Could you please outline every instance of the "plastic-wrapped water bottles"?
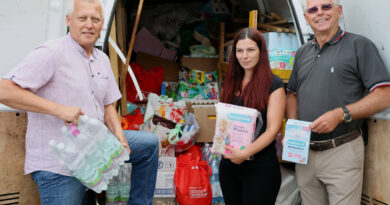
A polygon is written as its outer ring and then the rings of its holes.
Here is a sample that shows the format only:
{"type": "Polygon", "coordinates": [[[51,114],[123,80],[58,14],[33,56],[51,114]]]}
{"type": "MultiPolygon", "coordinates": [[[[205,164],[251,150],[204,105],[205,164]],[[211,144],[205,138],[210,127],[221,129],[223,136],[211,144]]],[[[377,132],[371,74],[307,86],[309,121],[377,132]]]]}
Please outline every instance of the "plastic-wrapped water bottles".
{"type": "Polygon", "coordinates": [[[118,176],[114,176],[110,181],[110,182],[106,191],[106,205],[117,205],[119,202],[119,178],[118,176]]]}
{"type": "Polygon", "coordinates": [[[222,192],[220,187],[219,176],[219,164],[220,160],[217,155],[212,155],[212,158],[210,162],[210,166],[212,170],[213,173],[212,174],[210,177],[210,182],[212,189],[213,196],[212,203],[220,203],[224,202],[222,192]]]}
{"type": "Polygon", "coordinates": [[[129,200],[131,185],[131,164],[126,164],[121,167],[119,175],[119,202],[122,204],[127,204],[128,198],[129,200]]]}
{"type": "Polygon", "coordinates": [[[128,160],[128,152],[117,139],[103,123],[99,120],[83,115],[84,116],[80,116],[79,124],[79,128],[81,132],[87,132],[91,134],[94,138],[99,146],[103,149],[105,154],[109,154],[109,156],[118,161],[122,166],[124,160],[128,160]]]}
{"type": "Polygon", "coordinates": [[[211,168],[213,173],[210,177],[210,182],[212,189],[213,196],[212,203],[214,204],[219,203],[224,203],[223,196],[220,186],[219,177],[219,164],[221,159],[221,155],[218,155],[212,154],[211,148],[211,144],[207,143],[206,142],[202,148],[202,157],[208,164],[211,168]]]}
{"type": "Polygon", "coordinates": [[[60,163],[68,167],[71,173],[80,181],[87,186],[91,188],[93,187],[93,190],[99,193],[107,188],[106,182],[104,184],[102,173],[97,169],[90,165],[92,164],[87,163],[83,154],[78,151],[76,146],[69,141],[67,142],[70,144],[65,144],[61,142],[57,144],[54,140],[50,140],[49,144],[52,149],[60,159],[60,163]]]}
{"type": "Polygon", "coordinates": [[[121,166],[119,171],[119,175],[114,177],[110,182],[107,189],[106,194],[106,204],[109,205],[126,205],[129,198],[131,185],[131,164],[126,163],[122,166],[121,166]]]}
{"type": "Polygon", "coordinates": [[[74,176],[85,185],[98,193],[107,189],[110,179],[118,174],[119,166],[124,164],[124,161],[129,160],[129,153],[104,124],[100,121],[83,115],[79,120],[79,129],[75,126],[71,124],[69,127],[64,126],[61,130],[63,134],[63,137],[56,140],[51,140],[49,144],[55,154],[63,165],[67,167],[74,176]]]}
{"type": "MultiPolygon", "coordinates": [[[[109,160],[109,156],[105,156],[102,149],[98,147],[96,143],[91,143],[91,141],[90,136],[89,138],[87,134],[82,133],[82,132],[78,133],[76,137],[71,134],[69,129],[68,128],[64,126],[61,131],[63,132],[63,137],[67,138],[66,139],[66,140],[73,141],[74,145],[82,152],[81,154],[85,157],[88,162],[92,163],[91,165],[94,167],[98,168],[101,173],[104,169],[109,160]]],[[[68,145],[70,144],[69,142],[68,145]]]]}

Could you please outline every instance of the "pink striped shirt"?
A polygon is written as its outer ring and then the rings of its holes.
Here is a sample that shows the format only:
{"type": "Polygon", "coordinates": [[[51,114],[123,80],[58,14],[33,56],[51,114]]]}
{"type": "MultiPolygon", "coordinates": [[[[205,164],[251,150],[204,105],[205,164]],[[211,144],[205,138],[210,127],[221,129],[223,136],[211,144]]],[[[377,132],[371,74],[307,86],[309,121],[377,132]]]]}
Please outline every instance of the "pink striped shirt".
{"type": "MultiPolygon", "coordinates": [[[[87,115],[98,119],[104,122],[104,106],[113,103],[121,97],[119,90],[112,72],[109,59],[104,53],[95,48],[89,59],[83,48],[68,35],[52,41],[47,42],[33,50],[23,61],[4,77],[29,90],[37,95],[62,105],[80,107],[83,112],[87,115]]],[[[53,116],[39,113],[28,112],[28,121],[26,137],[26,149],[25,174],[40,170],[48,171],[69,176],[70,174],[65,167],[61,165],[53,155],[48,144],[49,140],[62,137],[60,129],[64,125],[63,121],[53,116]]]]}

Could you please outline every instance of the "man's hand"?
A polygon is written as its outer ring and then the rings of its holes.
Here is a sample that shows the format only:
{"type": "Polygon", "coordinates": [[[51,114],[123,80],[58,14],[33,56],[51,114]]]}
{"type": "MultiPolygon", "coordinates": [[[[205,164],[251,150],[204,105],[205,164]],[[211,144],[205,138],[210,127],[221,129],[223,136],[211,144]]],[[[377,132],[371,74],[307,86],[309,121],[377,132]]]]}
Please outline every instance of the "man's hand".
{"type": "Polygon", "coordinates": [[[130,153],[131,151],[127,141],[124,135],[124,133],[122,129],[120,119],[116,110],[113,103],[108,105],[105,105],[104,110],[104,121],[106,125],[109,129],[117,138],[122,144],[129,152],[130,153]]]}
{"type": "Polygon", "coordinates": [[[131,150],[128,144],[128,142],[124,136],[122,134],[119,138],[118,136],[118,139],[121,143],[127,150],[129,153],[130,155],[131,151],[131,150]]]}
{"type": "Polygon", "coordinates": [[[334,130],[337,126],[337,125],[343,121],[343,112],[342,108],[336,108],[336,109],[329,111],[325,113],[319,117],[314,121],[310,124],[310,127],[313,132],[320,133],[328,133],[334,130]]]}
{"type": "Polygon", "coordinates": [[[250,157],[251,156],[247,156],[247,153],[243,150],[239,150],[241,149],[234,148],[228,145],[226,145],[225,148],[226,149],[230,151],[232,153],[223,155],[224,158],[229,159],[235,164],[240,164],[250,157]]]}
{"type": "Polygon", "coordinates": [[[60,119],[65,121],[65,124],[73,123],[76,127],[78,124],[79,116],[82,115],[84,115],[84,113],[79,107],[67,106],[59,106],[58,110],[57,111],[56,117],[60,119]]]}

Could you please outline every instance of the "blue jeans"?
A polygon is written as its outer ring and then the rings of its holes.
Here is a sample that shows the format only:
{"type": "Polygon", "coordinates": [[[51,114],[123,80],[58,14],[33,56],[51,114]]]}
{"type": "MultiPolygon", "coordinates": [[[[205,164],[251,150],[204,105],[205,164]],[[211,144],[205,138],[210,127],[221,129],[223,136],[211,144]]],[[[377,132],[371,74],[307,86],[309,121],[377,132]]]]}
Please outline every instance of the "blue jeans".
{"type": "Polygon", "coordinates": [[[36,171],[31,174],[32,178],[38,185],[40,196],[40,200],[42,205],[67,205],[72,204],[77,205],[81,205],[85,194],[86,187],[77,180],[76,178],[62,175],[46,171],[36,171]]]}
{"type": "Polygon", "coordinates": [[[147,132],[139,131],[125,130],[124,134],[129,144],[131,150],[130,159],[130,163],[132,163],[131,184],[130,197],[127,205],[152,205],[156,181],[158,164],[158,160],[159,140],[157,136],[153,134],[147,132]]]}
{"type": "MultiPolygon", "coordinates": [[[[130,159],[130,163],[132,163],[131,188],[129,201],[128,202],[129,205],[152,205],[157,173],[159,141],[157,136],[148,132],[125,130],[124,134],[127,140],[131,150],[130,159]]],[[[76,178],[62,175],[46,171],[37,171],[32,173],[32,178],[38,185],[41,203],[43,205],[81,205],[85,194],[86,187],[79,182],[76,178]]]]}

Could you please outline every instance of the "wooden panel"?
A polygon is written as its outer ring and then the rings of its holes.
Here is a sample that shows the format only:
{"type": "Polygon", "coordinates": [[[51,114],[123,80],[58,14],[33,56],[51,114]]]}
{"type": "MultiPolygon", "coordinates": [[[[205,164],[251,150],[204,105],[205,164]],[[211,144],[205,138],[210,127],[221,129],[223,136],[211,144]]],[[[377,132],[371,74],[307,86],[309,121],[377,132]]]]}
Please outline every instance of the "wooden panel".
{"type": "Polygon", "coordinates": [[[224,73],[226,73],[228,68],[228,65],[230,65],[226,62],[221,62],[221,64],[219,66],[221,67],[221,71],[224,73]]]}
{"type": "Polygon", "coordinates": [[[126,62],[124,67],[121,72],[120,77],[120,90],[122,94],[121,103],[121,113],[122,115],[126,115],[127,113],[127,104],[126,85],[126,79],[127,69],[129,65],[135,40],[136,33],[138,25],[142,10],[144,0],[140,0],[134,25],[132,35],[130,40],[129,47],[126,59],[126,62]]]}
{"type": "Polygon", "coordinates": [[[24,175],[25,147],[25,136],[27,121],[27,117],[25,113],[18,114],[13,112],[0,112],[0,179],[0,204],[8,204],[14,202],[19,202],[19,204],[40,204],[39,199],[39,195],[37,185],[32,180],[30,175],[24,175]]]}
{"type": "MultiPolygon", "coordinates": [[[[119,82],[118,61],[118,56],[114,48],[109,43],[109,54],[111,65],[112,70],[115,78],[118,84],[119,82]]],[[[113,41],[117,43],[116,34],[116,19],[114,16],[113,22],[111,27],[110,36],[113,40],[113,41]]]]}
{"type": "Polygon", "coordinates": [[[365,148],[364,180],[363,181],[363,191],[362,204],[390,204],[390,159],[390,120],[370,120],[368,125],[369,127],[369,133],[368,144],[365,148]]]}
{"type": "Polygon", "coordinates": [[[221,65],[224,61],[224,55],[225,33],[225,24],[223,21],[220,25],[220,35],[219,50],[218,67],[218,84],[219,92],[221,92],[223,78],[222,75],[222,69],[221,65]]]}
{"type": "MultiPolygon", "coordinates": [[[[116,42],[118,46],[124,54],[126,53],[127,49],[126,44],[127,28],[126,15],[124,5],[124,0],[118,0],[117,2],[115,14],[115,22],[113,22],[113,27],[115,24],[116,32],[116,42]]],[[[122,70],[124,69],[124,63],[120,60],[117,61],[118,71],[118,78],[120,83],[119,74],[122,74],[122,70]]],[[[120,103],[116,105],[117,110],[120,111],[119,106],[121,104],[127,104],[126,96],[122,96],[121,100],[120,98],[120,103]]],[[[124,90],[122,90],[122,92],[127,92],[124,90]]],[[[110,35],[115,35],[111,33],[110,35]]],[[[123,105],[121,108],[123,109],[123,105]]],[[[121,88],[124,89],[126,88],[121,88]]]]}
{"type": "Polygon", "coordinates": [[[118,0],[115,15],[116,20],[117,40],[117,44],[123,53],[126,53],[127,48],[126,44],[127,30],[126,11],[126,10],[124,7],[124,5],[123,0],[118,0]]]}
{"type": "MultiPolygon", "coordinates": [[[[127,30],[127,25],[125,9],[123,4],[123,0],[118,0],[115,15],[116,39],[116,42],[121,51],[125,54],[127,50],[126,42],[127,30]]],[[[118,74],[122,72],[122,70],[124,67],[124,63],[120,60],[118,60],[118,74]]]]}

